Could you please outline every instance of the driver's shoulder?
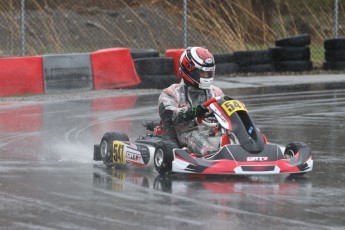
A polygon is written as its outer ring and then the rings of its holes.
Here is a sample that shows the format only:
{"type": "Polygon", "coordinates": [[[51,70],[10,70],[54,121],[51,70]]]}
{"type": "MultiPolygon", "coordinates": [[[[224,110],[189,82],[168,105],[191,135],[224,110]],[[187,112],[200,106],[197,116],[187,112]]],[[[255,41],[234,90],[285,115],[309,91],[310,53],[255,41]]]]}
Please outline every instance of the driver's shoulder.
{"type": "Polygon", "coordinates": [[[212,84],[210,88],[211,90],[215,95],[216,96],[220,96],[224,95],[223,91],[218,87],[213,85],[212,84]]]}
{"type": "Polygon", "coordinates": [[[183,85],[176,83],[178,84],[173,84],[168,87],[164,89],[163,89],[162,93],[173,94],[174,94],[179,91],[184,87],[183,85]]]}

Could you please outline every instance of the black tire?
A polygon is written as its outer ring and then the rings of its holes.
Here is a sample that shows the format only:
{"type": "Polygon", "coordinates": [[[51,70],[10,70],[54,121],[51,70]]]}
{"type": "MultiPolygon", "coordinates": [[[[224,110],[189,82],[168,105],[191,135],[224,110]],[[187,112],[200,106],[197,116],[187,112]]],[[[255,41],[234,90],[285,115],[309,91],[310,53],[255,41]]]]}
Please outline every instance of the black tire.
{"type": "Polygon", "coordinates": [[[281,72],[288,71],[296,72],[303,71],[309,71],[313,69],[313,66],[311,61],[284,61],[282,62],[275,62],[274,64],[276,71],[283,71],[281,72]]]}
{"type": "Polygon", "coordinates": [[[288,47],[300,47],[307,46],[311,44],[311,38],[309,34],[303,34],[301,35],[291,36],[289,37],[278,39],[275,41],[275,45],[277,46],[288,47]]]}
{"type": "Polygon", "coordinates": [[[105,165],[109,166],[113,164],[112,158],[113,154],[113,141],[117,140],[118,141],[129,141],[128,135],[124,133],[120,132],[108,132],[103,135],[103,136],[100,143],[100,150],[101,158],[105,165]]]}
{"type": "Polygon", "coordinates": [[[173,58],[169,57],[153,57],[151,58],[142,58],[134,60],[135,67],[138,74],[139,75],[169,75],[174,74],[174,69],[173,58]]]}
{"type": "Polygon", "coordinates": [[[344,62],[345,60],[345,50],[325,50],[325,60],[329,62],[344,62]]]}
{"type": "Polygon", "coordinates": [[[173,154],[173,150],[174,148],[178,148],[177,144],[171,141],[163,141],[158,144],[158,145],[154,154],[154,165],[156,169],[159,174],[163,174],[170,173],[172,169],[173,154]]]}
{"type": "Polygon", "coordinates": [[[339,50],[345,49],[345,38],[329,38],[331,39],[326,39],[324,42],[324,48],[327,50],[331,49],[332,50],[337,50],[341,49],[339,50]]]}
{"type": "Polygon", "coordinates": [[[160,56],[159,52],[154,49],[130,49],[130,53],[132,57],[132,59],[146,58],[153,57],[158,57],[160,56]]]}
{"type": "MultiPolygon", "coordinates": [[[[287,145],[284,152],[284,157],[286,158],[290,158],[294,156],[300,149],[308,147],[308,145],[303,142],[292,142],[287,145]]],[[[297,176],[301,176],[305,174],[305,173],[301,172],[303,173],[295,173],[291,175],[297,176]]]]}
{"type": "Polygon", "coordinates": [[[176,75],[140,75],[141,80],[142,82],[134,87],[134,88],[145,89],[163,89],[168,87],[172,84],[178,83],[179,81],[176,75]]]}
{"type": "Polygon", "coordinates": [[[224,75],[234,73],[240,72],[240,66],[236,63],[219,63],[221,64],[216,64],[215,74],[218,75],[224,75]]]}
{"type": "Polygon", "coordinates": [[[345,70],[345,61],[332,62],[326,61],[325,63],[324,61],[323,68],[323,69],[328,70],[345,70]]]}
{"type": "Polygon", "coordinates": [[[225,54],[215,54],[213,55],[215,60],[215,63],[216,65],[222,63],[233,63],[234,61],[234,57],[232,53],[227,53],[225,54]]]}
{"type": "Polygon", "coordinates": [[[288,61],[293,61],[302,60],[309,61],[310,59],[310,48],[308,47],[275,47],[270,49],[272,53],[272,58],[273,62],[288,61]]]}
{"type": "Polygon", "coordinates": [[[235,62],[239,64],[240,66],[253,65],[263,64],[267,64],[272,62],[272,58],[270,50],[256,50],[254,51],[242,51],[234,52],[234,58],[235,62]]]}
{"type": "Polygon", "coordinates": [[[275,68],[273,64],[261,64],[257,65],[254,65],[244,66],[241,68],[241,72],[250,72],[257,73],[270,72],[274,72],[275,70],[275,68]]]}
{"type": "Polygon", "coordinates": [[[96,161],[101,161],[102,159],[102,157],[100,151],[100,145],[94,145],[94,149],[93,160],[96,161]]]}
{"type": "Polygon", "coordinates": [[[289,143],[286,147],[284,152],[284,156],[285,155],[290,153],[287,152],[292,151],[294,155],[295,154],[302,148],[308,147],[308,145],[306,143],[302,142],[291,142],[293,143],[289,143]]]}

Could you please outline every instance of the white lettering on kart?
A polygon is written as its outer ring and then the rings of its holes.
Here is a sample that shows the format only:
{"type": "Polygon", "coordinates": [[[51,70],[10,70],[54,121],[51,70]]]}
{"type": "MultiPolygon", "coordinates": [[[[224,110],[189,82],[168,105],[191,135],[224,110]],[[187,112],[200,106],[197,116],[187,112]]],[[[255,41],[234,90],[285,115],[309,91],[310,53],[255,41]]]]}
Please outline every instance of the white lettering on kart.
{"type": "Polygon", "coordinates": [[[267,161],[268,159],[268,157],[247,157],[247,161],[267,161]]]}

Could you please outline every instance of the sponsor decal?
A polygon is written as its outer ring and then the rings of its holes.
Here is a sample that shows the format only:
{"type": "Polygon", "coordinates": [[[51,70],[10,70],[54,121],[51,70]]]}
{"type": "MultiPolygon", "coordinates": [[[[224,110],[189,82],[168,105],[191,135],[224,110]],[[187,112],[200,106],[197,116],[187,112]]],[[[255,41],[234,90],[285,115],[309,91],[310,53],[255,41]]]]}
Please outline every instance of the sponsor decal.
{"type": "Polygon", "coordinates": [[[247,161],[267,161],[268,159],[269,158],[265,156],[261,157],[256,156],[254,157],[247,157],[247,161]]]}
{"type": "Polygon", "coordinates": [[[126,153],[126,158],[129,159],[136,161],[139,161],[137,160],[141,159],[141,155],[138,153],[136,153],[128,151],[126,153]]]}

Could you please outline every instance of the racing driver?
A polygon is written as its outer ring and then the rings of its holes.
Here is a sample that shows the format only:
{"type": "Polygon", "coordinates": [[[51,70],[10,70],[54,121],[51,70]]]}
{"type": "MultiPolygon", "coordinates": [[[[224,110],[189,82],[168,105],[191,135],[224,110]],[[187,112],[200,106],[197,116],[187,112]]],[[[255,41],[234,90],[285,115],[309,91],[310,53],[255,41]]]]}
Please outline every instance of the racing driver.
{"type": "Polygon", "coordinates": [[[201,156],[206,156],[217,151],[218,146],[214,146],[208,138],[209,130],[205,128],[201,128],[197,126],[196,117],[203,117],[209,110],[202,105],[205,101],[217,96],[224,96],[222,90],[217,87],[212,85],[215,73],[215,63],[213,55],[207,49],[200,47],[188,47],[182,54],[180,58],[180,66],[179,71],[182,81],[178,84],[173,84],[169,87],[163,90],[158,99],[159,109],[159,114],[163,125],[168,135],[177,141],[181,147],[186,147],[191,152],[201,156]]]}

